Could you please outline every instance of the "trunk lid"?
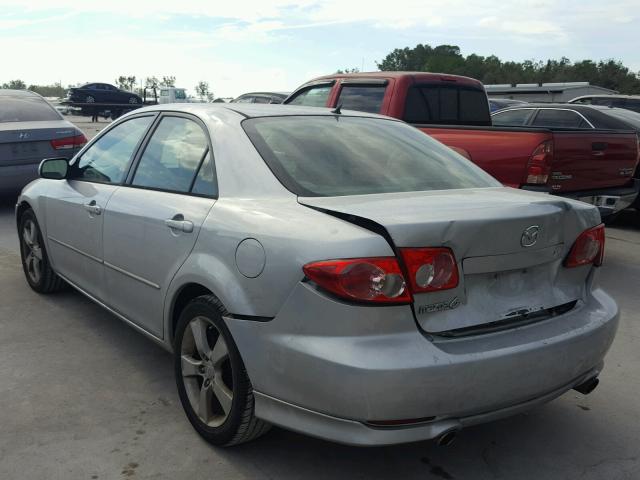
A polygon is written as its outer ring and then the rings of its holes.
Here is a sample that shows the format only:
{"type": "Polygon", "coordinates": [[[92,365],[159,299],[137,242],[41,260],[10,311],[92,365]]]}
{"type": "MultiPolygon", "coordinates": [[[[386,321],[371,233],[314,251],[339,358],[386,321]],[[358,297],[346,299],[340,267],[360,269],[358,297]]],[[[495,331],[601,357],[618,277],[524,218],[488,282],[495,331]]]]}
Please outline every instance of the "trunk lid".
{"type": "Polygon", "coordinates": [[[582,297],[590,267],[567,269],[562,266],[562,262],[579,233],[601,222],[596,208],[583,203],[552,196],[507,188],[474,189],[402,193],[340,197],[299,197],[300,203],[369,228],[373,221],[385,230],[392,247],[450,247],[454,253],[460,276],[459,286],[454,289],[414,295],[414,313],[421,328],[427,332],[446,334],[511,319],[518,319],[569,304],[582,297]],[[537,226],[538,235],[533,245],[524,231],[537,226]]]}
{"type": "Polygon", "coordinates": [[[607,131],[591,131],[554,131],[554,151],[549,183],[552,192],[568,192],[624,186],[629,183],[637,164],[638,158],[638,138],[634,132],[607,131]]]}
{"type": "Polygon", "coordinates": [[[0,123],[0,166],[24,165],[28,164],[39,163],[42,159],[52,157],[65,157],[70,158],[80,149],[55,150],[51,144],[51,140],[69,137],[81,134],[79,130],[68,122],[61,120],[56,121],[10,122],[0,123]]]}

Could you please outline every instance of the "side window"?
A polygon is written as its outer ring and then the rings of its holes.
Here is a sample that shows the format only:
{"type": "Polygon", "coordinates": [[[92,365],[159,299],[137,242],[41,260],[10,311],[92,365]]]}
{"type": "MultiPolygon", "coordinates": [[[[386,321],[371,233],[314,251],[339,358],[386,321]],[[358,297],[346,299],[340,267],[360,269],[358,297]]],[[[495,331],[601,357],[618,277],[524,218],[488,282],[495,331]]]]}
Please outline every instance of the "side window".
{"type": "Polygon", "coordinates": [[[185,118],[168,116],[163,118],[150,139],[140,160],[131,185],[184,193],[189,192],[192,182],[208,148],[207,138],[200,125],[193,121],[185,118]]]}
{"type": "Polygon", "coordinates": [[[348,109],[372,113],[379,113],[381,109],[383,99],[386,87],[381,85],[371,86],[356,86],[344,85],[341,89],[337,104],[341,104],[344,109],[348,109]]]}
{"type": "Polygon", "coordinates": [[[261,104],[266,104],[270,103],[270,97],[262,96],[255,96],[254,98],[254,102],[252,103],[261,104]]]}
{"type": "Polygon", "coordinates": [[[333,85],[324,84],[326,85],[320,85],[308,88],[300,92],[287,103],[291,105],[297,105],[319,107],[325,107],[333,85]]]}
{"type": "Polygon", "coordinates": [[[516,109],[514,110],[506,110],[500,111],[492,115],[493,125],[500,126],[522,126],[526,125],[529,118],[534,110],[528,109],[516,109]]]}
{"type": "Polygon", "coordinates": [[[152,115],[128,120],[116,126],[107,132],[86,150],[75,164],[71,172],[71,178],[79,180],[115,184],[121,183],[124,179],[126,170],[132,155],[141,138],[153,120],[152,115]]]}
{"type": "Polygon", "coordinates": [[[208,151],[197,175],[192,189],[192,193],[201,195],[214,196],[218,194],[214,168],[211,153],[208,151]]]}
{"type": "Polygon", "coordinates": [[[238,98],[234,103],[252,103],[253,101],[253,97],[251,96],[242,96],[238,98]]]}
{"type": "Polygon", "coordinates": [[[540,109],[532,124],[532,125],[546,127],[569,128],[579,128],[582,119],[576,112],[567,110],[540,109]]]}

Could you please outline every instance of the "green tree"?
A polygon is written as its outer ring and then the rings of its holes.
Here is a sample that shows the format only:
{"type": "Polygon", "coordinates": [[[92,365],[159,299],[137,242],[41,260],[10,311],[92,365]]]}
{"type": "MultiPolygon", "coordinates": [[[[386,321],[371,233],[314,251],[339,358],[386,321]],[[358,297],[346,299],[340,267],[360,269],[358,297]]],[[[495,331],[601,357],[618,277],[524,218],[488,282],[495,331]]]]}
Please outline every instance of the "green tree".
{"type": "Polygon", "coordinates": [[[5,83],[2,84],[2,88],[7,89],[14,89],[19,90],[26,89],[27,86],[26,86],[25,82],[19,79],[15,79],[17,80],[10,80],[9,82],[5,83]]]}
{"type": "Polygon", "coordinates": [[[465,75],[479,80],[486,84],[501,84],[587,81],[592,84],[626,93],[640,93],[640,72],[632,72],[618,60],[609,59],[596,62],[592,60],[582,60],[574,63],[565,56],[559,59],[512,61],[504,62],[495,55],[485,57],[474,54],[463,56],[456,45],[440,45],[435,47],[425,44],[419,44],[412,48],[395,49],[377,64],[379,69],[385,71],[426,71],[465,75]]]}
{"type": "Polygon", "coordinates": [[[214,94],[210,90],[208,82],[204,81],[200,81],[195,87],[195,91],[201,101],[207,100],[211,102],[214,98],[214,94]]]}
{"type": "Polygon", "coordinates": [[[175,76],[163,76],[161,81],[160,82],[160,86],[171,87],[175,87],[176,80],[175,76]]]}
{"type": "Polygon", "coordinates": [[[149,89],[153,91],[153,95],[154,99],[157,99],[157,90],[159,86],[159,81],[157,77],[153,76],[145,78],[145,89],[149,89]]]}

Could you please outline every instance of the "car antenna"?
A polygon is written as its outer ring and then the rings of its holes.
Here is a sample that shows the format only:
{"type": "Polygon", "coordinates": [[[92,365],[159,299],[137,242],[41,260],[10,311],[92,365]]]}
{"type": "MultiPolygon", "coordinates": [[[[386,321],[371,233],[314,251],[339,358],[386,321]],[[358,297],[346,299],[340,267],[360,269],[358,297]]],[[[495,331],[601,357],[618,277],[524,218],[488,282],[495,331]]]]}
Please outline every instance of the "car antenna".
{"type": "Polygon", "coordinates": [[[331,113],[336,114],[341,114],[341,112],[342,102],[340,105],[339,103],[335,109],[331,111],[331,113]]]}

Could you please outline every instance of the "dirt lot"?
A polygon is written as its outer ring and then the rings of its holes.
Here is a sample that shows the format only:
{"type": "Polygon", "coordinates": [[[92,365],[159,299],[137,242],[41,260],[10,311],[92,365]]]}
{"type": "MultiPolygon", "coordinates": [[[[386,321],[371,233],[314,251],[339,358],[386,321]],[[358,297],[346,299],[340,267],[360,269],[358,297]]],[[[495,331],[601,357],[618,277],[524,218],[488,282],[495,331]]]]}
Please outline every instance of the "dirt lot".
{"type": "Polygon", "coordinates": [[[362,449],[337,445],[277,429],[257,441],[229,450],[212,448],[195,434],[182,412],[174,384],[171,355],[74,291],[42,297],[29,290],[21,270],[13,212],[14,198],[0,200],[0,406],[0,479],[117,479],[128,478],[179,479],[335,479],[339,478],[468,479],[582,479],[640,479],[640,295],[640,215],[627,213],[608,231],[606,263],[600,273],[600,283],[617,299],[622,311],[621,327],[602,374],[600,387],[587,397],[574,392],[523,415],[464,430],[452,447],[437,447],[431,441],[395,447],[362,449]]]}

